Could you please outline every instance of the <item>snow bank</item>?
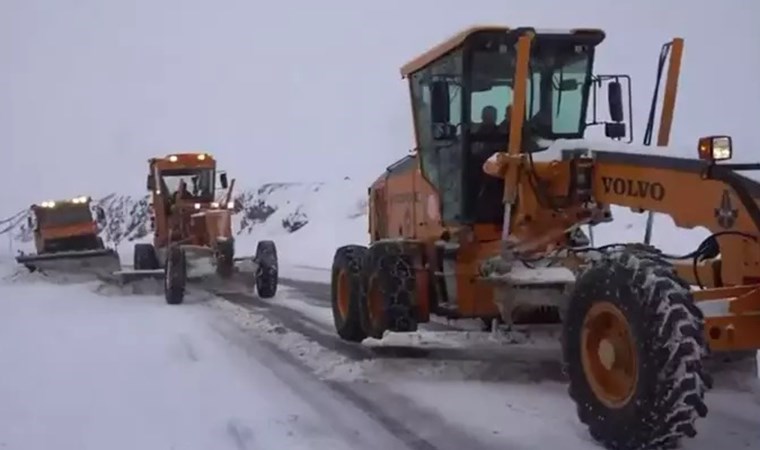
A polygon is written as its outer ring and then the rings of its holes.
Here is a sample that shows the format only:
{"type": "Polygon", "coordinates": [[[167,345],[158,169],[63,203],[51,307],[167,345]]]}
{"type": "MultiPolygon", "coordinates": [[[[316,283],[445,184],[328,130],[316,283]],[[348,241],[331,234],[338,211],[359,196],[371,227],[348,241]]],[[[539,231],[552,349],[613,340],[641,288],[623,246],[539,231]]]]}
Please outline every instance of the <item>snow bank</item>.
{"type": "MultiPolygon", "coordinates": [[[[337,247],[347,244],[366,244],[369,238],[367,216],[367,185],[350,180],[344,180],[336,183],[290,184],[282,185],[268,193],[263,191],[260,197],[268,204],[277,208],[266,220],[246,228],[236,237],[238,244],[238,254],[254,254],[257,242],[266,239],[274,241],[278,248],[279,259],[285,265],[296,265],[322,268],[331,266],[334,252],[337,247]],[[282,224],[295,223],[300,220],[307,220],[306,224],[291,232],[282,224]]],[[[237,216],[238,229],[243,228],[240,224],[245,217],[237,216]]]]}

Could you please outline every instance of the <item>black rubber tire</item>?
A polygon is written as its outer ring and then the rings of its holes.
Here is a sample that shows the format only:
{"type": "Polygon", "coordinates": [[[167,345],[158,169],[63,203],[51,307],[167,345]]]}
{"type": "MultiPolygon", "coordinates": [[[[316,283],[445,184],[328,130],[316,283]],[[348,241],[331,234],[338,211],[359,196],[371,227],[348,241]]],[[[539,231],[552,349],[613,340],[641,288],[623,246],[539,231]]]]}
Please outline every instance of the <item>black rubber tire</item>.
{"type": "Polygon", "coordinates": [[[274,297],[277,291],[278,285],[278,259],[276,247],[274,242],[270,240],[258,241],[255,258],[258,265],[256,273],[256,290],[259,297],[265,299],[274,297]]]}
{"type": "Polygon", "coordinates": [[[361,303],[363,310],[361,315],[364,320],[364,331],[368,336],[378,339],[382,338],[386,330],[397,332],[412,332],[417,330],[417,320],[415,312],[416,276],[413,259],[409,252],[407,242],[378,242],[369,247],[363,266],[363,284],[367,290],[364,301],[361,303]],[[375,277],[383,304],[383,316],[374,321],[370,320],[368,297],[372,277],[375,277]]]}
{"type": "Polygon", "coordinates": [[[228,278],[234,273],[234,240],[230,239],[216,242],[216,273],[221,278],[228,278]]]}
{"type": "Polygon", "coordinates": [[[164,269],[164,291],[167,304],[176,305],[183,303],[187,279],[187,267],[185,253],[180,247],[173,246],[168,249],[167,260],[164,269]]]}
{"type": "Polygon", "coordinates": [[[134,245],[133,266],[135,270],[155,270],[159,268],[158,259],[153,245],[149,243],[139,243],[134,245]]]}
{"type": "Polygon", "coordinates": [[[702,312],[695,304],[688,285],[678,277],[671,265],[653,253],[618,250],[609,252],[578,277],[563,326],[563,353],[569,381],[569,393],[576,405],[580,421],[587,425],[592,437],[608,449],[620,450],[659,449],[675,448],[683,436],[696,436],[695,421],[708,413],[703,396],[713,383],[704,370],[702,360],[707,354],[704,332],[704,320],[702,312]],[[581,336],[584,320],[591,306],[600,300],[612,303],[624,314],[637,341],[638,381],[633,397],[620,408],[608,408],[595,396],[585,375],[581,357],[581,336]]]}
{"type": "Polygon", "coordinates": [[[361,316],[363,310],[361,305],[365,300],[365,292],[362,275],[362,268],[367,252],[367,248],[359,245],[347,245],[337,249],[334,255],[331,276],[331,303],[335,329],[341,339],[352,342],[362,342],[367,336],[363,328],[363,320],[361,316]],[[344,316],[341,312],[339,306],[338,280],[341,272],[345,272],[349,283],[349,295],[347,312],[344,316]]]}
{"type": "Polygon", "coordinates": [[[98,236],[97,238],[96,236],[96,249],[105,249],[104,241],[103,241],[102,237],[98,236]]]}

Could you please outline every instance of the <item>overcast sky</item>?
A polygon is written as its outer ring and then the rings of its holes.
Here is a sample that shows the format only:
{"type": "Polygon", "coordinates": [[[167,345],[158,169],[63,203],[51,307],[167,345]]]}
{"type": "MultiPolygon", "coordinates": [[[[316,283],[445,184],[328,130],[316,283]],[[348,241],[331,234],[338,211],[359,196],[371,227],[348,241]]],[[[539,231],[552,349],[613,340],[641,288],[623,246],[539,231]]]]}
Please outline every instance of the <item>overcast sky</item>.
{"type": "Polygon", "coordinates": [[[672,141],[694,149],[699,135],[731,133],[741,159],[760,159],[760,152],[753,136],[760,125],[760,3],[756,0],[669,0],[575,0],[539,1],[481,0],[289,1],[257,2],[246,0],[0,0],[0,156],[4,162],[0,185],[0,211],[13,211],[45,199],[118,191],[134,193],[143,190],[147,157],[179,151],[209,150],[245,186],[267,181],[326,180],[352,175],[369,181],[413,146],[408,91],[397,70],[407,60],[464,27],[477,23],[555,27],[600,27],[609,35],[598,52],[597,73],[629,73],[633,78],[637,143],[641,140],[661,44],[678,35],[687,40],[672,141]]]}

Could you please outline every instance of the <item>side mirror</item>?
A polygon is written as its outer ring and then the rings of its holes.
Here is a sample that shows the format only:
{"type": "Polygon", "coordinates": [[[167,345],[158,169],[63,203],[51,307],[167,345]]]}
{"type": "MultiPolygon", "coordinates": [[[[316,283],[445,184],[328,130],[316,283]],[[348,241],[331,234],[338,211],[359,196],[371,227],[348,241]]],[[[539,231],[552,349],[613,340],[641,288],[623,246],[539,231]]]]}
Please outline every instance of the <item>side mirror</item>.
{"type": "Polygon", "coordinates": [[[622,87],[619,81],[615,80],[610,82],[608,85],[608,100],[610,116],[612,121],[618,123],[624,121],[623,108],[622,87]]]}
{"type": "Polygon", "coordinates": [[[602,74],[591,77],[592,86],[593,108],[593,120],[585,125],[589,126],[604,125],[606,137],[616,140],[622,140],[627,136],[626,143],[632,143],[634,138],[632,98],[631,79],[629,75],[621,74],[602,74]],[[598,102],[601,101],[602,96],[599,92],[606,85],[607,87],[607,98],[610,122],[598,120],[597,111],[598,102]],[[626,85],[627,106],[626,104],[627,113],[624,113],[623,84],[624,80],[626,85]]]}
{"type": "Polygon", "coordinates": [[[699,139],[698,149],[699,157],[702,160],[713,162],[718,161],[730,160],[732,157],[732,138],[729,136],[708,136],[699,139]]]}
{"type": "Polygon", "coordinates": [[[33,221],[30,215],[29,217],[28,215],[27,220],[27,224],[29,229],[33,228],[33,221]]]}
{"type": "Polygon", "coordinates": [[[219,176],[220,182],[220,184],[223,189],[227,189],[228,187],[228,180],[226,172],[221,172],[219,176]]]}
{"type": "Polygon", "coordinates": [[[432,121],[434,124],[447,123],[450,121],[450,99],[448,83],[444,81],[434,81],[431,85],[431,111],[432,121]]]}
{"type": "Polygon", "coordinates": [[[150,173],[147,177],[146,186],[147,186],[147,190],[152,191],[155,189],[155,180],[153,175],[151,174],[150,173]]]}

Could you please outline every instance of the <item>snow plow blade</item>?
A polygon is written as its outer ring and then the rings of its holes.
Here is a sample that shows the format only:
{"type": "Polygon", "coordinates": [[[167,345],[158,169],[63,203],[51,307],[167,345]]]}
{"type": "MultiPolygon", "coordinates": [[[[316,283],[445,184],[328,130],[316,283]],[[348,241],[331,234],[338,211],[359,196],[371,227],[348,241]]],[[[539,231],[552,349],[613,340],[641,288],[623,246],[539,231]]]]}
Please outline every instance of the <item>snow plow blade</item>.
{"type": "Polygon", "coordinates": [[[102,279],[111,279],[113,273],[121,269],[120,259],[117,252],[112,249],[101,249],[99,250],[73,251],[44,254],[20,255],[16,257],[16,261],[32,272],[37,271],[45,273],[65,273],[70,274],[91,273],[102,279]]]}

